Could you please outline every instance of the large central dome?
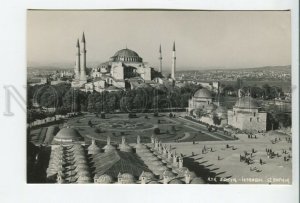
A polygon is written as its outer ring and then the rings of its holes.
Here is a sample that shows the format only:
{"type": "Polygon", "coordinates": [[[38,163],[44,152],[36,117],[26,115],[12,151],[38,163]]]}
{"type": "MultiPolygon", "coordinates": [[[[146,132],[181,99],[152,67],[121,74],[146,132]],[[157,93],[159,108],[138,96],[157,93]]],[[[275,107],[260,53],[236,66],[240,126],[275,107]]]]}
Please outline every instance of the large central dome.
{"type": "Polygon", "coordinates": [[[139,57],[139,56],[135,51],[128,49],[123,49],[118,51],[114,54],[115,58],[116,56],[123,57],[139,57]]]}
{"type": "Polygon", "coordinates": [[[114,54],[115,55],[111,57],[112,61],[116,62],[120,61],[125,62],[123,61],[130,62],[142,62],[142,58],[134,51],[126,48],[127,49],[123,49],[118,51],[114,54]]]}

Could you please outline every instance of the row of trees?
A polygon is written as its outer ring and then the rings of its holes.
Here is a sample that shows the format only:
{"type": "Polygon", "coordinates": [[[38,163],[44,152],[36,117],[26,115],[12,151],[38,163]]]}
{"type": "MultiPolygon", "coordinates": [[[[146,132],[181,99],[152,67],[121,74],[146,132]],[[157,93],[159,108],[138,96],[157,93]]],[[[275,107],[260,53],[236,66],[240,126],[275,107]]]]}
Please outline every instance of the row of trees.
{"type": "Polygon", "coordinates": [[[233,93],[233,96],[237,96],[236,93],[238,90],[238,89],[242,89],[242,90],[246,95],[249,91],[251,97],[256,98],[262,98],[268,100],[274,99],[275,98],[282,97],[284,96],[282,88],[275,86],[271,86],[267,84],[265,84],[261,87],[255,86],[245,86],[238,88],[239,86],[240,85],[233,86],[235,85],[223,85],[221,86],[222,88],[221,94],[222,96],[229,95],[229,93],[233,93]]]}
{"type": "Polygon", "coordinates": [[[97,92],[89,93],[83,92],[72,88],[67,84],[52,85],[54,86],[47,85],[43,85],[28,87],[27,99],[28,103],[28,109],[37,109],[32,106],[40,106],[40,110],[32,113],[34,117],[40,117],[39,113],[42,107],[49,108],[56,108],[56,114],[65,114],[69,112],[76,111],[103,112],[113,112],[117,111],[126,112],[143,112],[149,110],[159,110],[169,108],[184,108],[188,106],[188,101],[195,91],[202,87],[200,85],[188,84],[182,87],[166,87],[154,88],[150,87],[124,91],[110,92],[105,91],[101,93],[97,92]]]}

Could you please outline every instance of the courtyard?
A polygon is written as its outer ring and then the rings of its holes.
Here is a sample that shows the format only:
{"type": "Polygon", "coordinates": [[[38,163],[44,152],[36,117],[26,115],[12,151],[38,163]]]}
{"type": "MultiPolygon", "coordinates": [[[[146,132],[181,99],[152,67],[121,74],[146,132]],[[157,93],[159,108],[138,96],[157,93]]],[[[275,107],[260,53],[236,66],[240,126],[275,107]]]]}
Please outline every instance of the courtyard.
{"type": "Polygon", "coordinates": [[[110,136],[112,142],[119,143],[123,135],[128,143],[136,143],[137,135],[140,135],[142,142],[147,143],[151,142],[151,137],[153,135],[163,142],[180,142],[207,141],[228,140],[232,140],[233,138],[229,136],[225,136],[220,132],[208,132],[206,127],[181,118],[177,116],[171,117],[167,114],[160,114],[159,116],[155,116],[152,114],[144,114],[142,113],[133,118],[128,118],[128,114],[107,114],[105,118],[100,118],[94,114],[86,114],[82,116],[70,119],[65,123],[69,126],[77,129],[87,140],[92,138],[98,141],[106,141],[107,137],[110,136]]]}

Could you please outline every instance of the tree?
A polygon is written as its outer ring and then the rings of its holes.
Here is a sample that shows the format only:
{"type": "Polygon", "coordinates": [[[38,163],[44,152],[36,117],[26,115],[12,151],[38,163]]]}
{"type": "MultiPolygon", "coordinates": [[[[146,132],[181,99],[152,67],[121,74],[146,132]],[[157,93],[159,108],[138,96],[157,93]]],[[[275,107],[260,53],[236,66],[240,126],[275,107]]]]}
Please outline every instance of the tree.
{"type": "Polygon", "coordinates": [[[216,125],[220,125],[221,124],[221,120],[215,113],[213,116],[213,123],[216,125]]]}
{"type": "Polygon", "coordinates": [[[159,128],[155,128],[154,130],[154,134],[158,135],[159,133],[160,135],[160,129],[159,128]]]}
{"type": "Polygon", "coordinates": [[[289,114],[285,113],[280,113],[276,115],[276,119],[278,122],[280,127],[283,128],[290,127],[292,123],[291,120],[291,116],[289,114]]]}
{"type": "Polygon", "coordinates": [[[241,78],[237,78],[237,80],[236,85],[237,89],[241,89],[243,86],[243,80],[241,78]]]}
{"type": "Polygon", "coordinates": [[[237,90],[231,85],[224,85],[222,92],[224,95],[233,95],[233,93],[237,90]]]}
{"type": "Polygon", "coordinates": [[[101,131],[102,133],[101,128],[96,128],[95,131],[95,133],[101,133],[101,131]]]}
{"type": "Polygon", "coordinates": [[[201,108],[199,108],[195,110],[195,113],[198,118],[200,118],[205,115],[205,111],[201,108]]]}
{"type": "Polygon", "coordinates": [[[278,128],[278,121],[275,116],[275,114],[269,113],[267,115],[267,130],[274,130],[278,128]]]}

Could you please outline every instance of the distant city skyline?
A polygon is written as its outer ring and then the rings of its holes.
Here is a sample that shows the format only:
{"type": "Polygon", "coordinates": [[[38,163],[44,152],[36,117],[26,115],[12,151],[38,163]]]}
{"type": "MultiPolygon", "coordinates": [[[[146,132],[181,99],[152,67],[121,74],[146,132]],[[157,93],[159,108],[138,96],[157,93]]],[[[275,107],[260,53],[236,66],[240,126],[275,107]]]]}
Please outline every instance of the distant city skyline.
{"type": "Polygon", "coordinates": [[[27,24],[27,54],[28,66],[36,65],[67,64],[73,65],[75,61],[75,47],[77,38],[81,38],[82,32],[85,32],[87,44],[87,64],[94,64],[107,61],[117,51],[126,47],[135,51],[151,66],[157,68],[159,64],[158,55],[159,44],[162,46],[163,62],[164,71],[169,71],[171,66],[172,42],[176,41],[177,65],[179,71],[186,68],[195,70],[207,67],[222,68],[244,68],[266,66],[282,66],[291,64],[291,42],[290,11],[285,11],[28,11],[27,24]]]}

